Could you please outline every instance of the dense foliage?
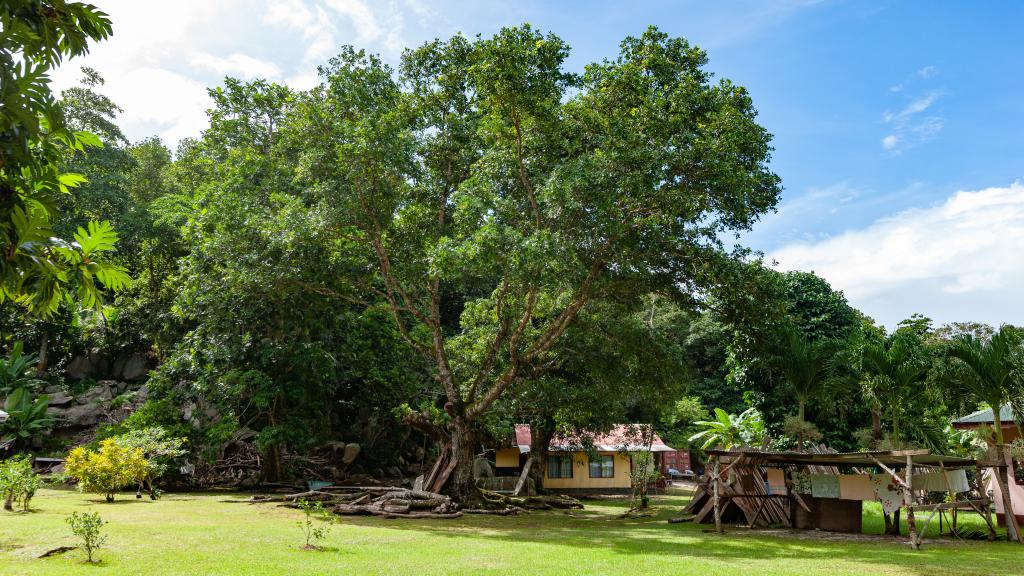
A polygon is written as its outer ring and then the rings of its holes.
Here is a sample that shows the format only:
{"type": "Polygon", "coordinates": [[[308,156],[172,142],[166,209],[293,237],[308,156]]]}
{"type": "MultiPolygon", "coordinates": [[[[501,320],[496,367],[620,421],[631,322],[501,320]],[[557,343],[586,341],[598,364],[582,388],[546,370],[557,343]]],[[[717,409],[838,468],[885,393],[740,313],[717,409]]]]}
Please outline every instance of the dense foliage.
{"type": "Polygon", "coordinates": [[[0,436],[13,450],[40,449],[51,426],[47,393],[84,393],[122,358],[142,358],[149,373],[110,405],[98,450],[72,450],[67,469],[82,489],[107,494],[137,483],[182,470],[215,471],[219,462],[249,459],[261,467],[254,481],[422,470],[445,443],[458,455],[454,491],[467,493],[475,455],[506,441],[514,423],[531,424],[537,481],[543,477],[542,449],[555,433],[596,434],[622,423],[650,422],[670,445],[681,447],[770,443],[778,449],[821,442],[837,449],[919,446],[959,453],[977,446],[948,427],[950,416],[1024,399],[1024,339],[1018,329],[966,323],[937,327],[916,314],[890,332],[863,315],[823,279],[810,272],[776,272],[745,250],[726,248],[725,238],[748,229],[776,206],[782,185],[769,168],[771,141],[745,88],[711,75],[704,51],[654,29],[622,41],[618,56],[571,72],[566,42],[525,25],[470,39],[460,35],[407,50],[396,70],[362,51],[347,47],[320,69],[321,84],[309,91],[229,78],[210,92],[209,128],[171,150],[156,137],[131,143],[117,126],[118,104],[103,94],[103,77],[85,68],[81,85],[52,96],[43,73],[111,33],[106,16],[81,3],[18,0],[0,5],[0,396],[9,415],[0,436]],[[361,446],[354,464],[318,453],[361,446]],[[72,364],[94,371],[73,377],[72,364]]]}

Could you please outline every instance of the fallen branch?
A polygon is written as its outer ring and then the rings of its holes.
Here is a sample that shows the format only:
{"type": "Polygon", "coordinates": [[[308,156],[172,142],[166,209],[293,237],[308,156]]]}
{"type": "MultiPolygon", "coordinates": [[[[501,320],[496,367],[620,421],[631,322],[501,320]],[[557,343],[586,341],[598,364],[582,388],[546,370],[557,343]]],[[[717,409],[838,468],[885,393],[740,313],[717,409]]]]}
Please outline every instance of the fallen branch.
{"type": "Polygon", "coordinates": [[[77,546],[62,546],[49,550],[36,557],[38,558],[45,558],[53,556],[77,549],[77,546]]]}
{"type": "Polygon", "coordinates": [[[384,518],[389,519],[451,519],[458,518],[463,516],[463,511],[457,511],[452,513],[415,512],[413,512],[406,514],[383,514],[384,518]]]}
{"type": "Polygon", "coordinates": [[[481,514],[505,516],[514,515],[521,513],[528,514],[529,510],[519,507],[512,506],[504,509],[463,509],[463,512],[470,514],[481,514]]]}

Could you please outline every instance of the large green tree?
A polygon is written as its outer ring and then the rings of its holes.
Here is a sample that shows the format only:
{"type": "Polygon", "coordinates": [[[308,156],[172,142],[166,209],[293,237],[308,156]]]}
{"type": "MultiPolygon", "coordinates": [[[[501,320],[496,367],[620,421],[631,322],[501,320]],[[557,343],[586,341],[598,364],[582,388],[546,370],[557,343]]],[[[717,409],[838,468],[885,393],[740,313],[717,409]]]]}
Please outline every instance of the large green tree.
{"type": "MultiPolygon", "coordinates": [[[[170,313],[181,331],[166,349],[166,360],[149,383],[155,407],[194,405],[215,409],[206,414],[197,409],[186,428],[200,448],[216,448],[242,426],[253,430],[263,455],[264,478],[273,479],[288,475],[284,456],[302,456],[313,445],[339,439],[362,442],[366,453],[359,461],[392,464],[401,456],[397,446],[384,446],[399,435],[388,433],[393,409],[416,396],[425,385],[421,362],[408,362],[407,344],[400,341],[387,313],[373,304],[373,295],[349,288],[365,267],[363,253],[322,225],[322,212],[294,182],[297,144],[280,137],[278,129],[296,99],[288,88],[263,81],[246,83],[227,78],[223,87],[212,90],[211,124],[201,141],[187,144],[173,166],[145,172],[155,188],[166,190],[152,201],[156,222],[178,225],[184,252],[164,286],[174,287],[170,313]]],[[[163,156],[159,146],[138,147],[140,169],[149,157],[158,168],[163,156]]],[[[176,409],[159,415],[167,420],[152,423],[182,425],[176,409]]],[[[140,291],[140,302],[154,302],[140,291]]]]}
{"type": "Polygon", "coordinates": [[[704,51],[654,29],[623,41],[618,58],[589,64],[581,76],[564,70],[569,47],[559,38],[522,25],[473,42],[459,35],[406,52],[397,76],[377,59],[349,50],[323,69],[324,83],[307,101],[300,136],[306,147],[300,165],[306,185],[321,196],[339,234],[354,239],[373,254],[375,285],[409,346],[431,360],[446,400],[444,430],[457,460],[450,491],[468,499],[475,493],[471,469],[478,422],[502,396],[518,388],[525,374],[548,362],[553,349],[586,307],[605,299],[627,299],[656,292],[692,295],[722,286],[717,268],[731,257],[721,250],[721,235],[748,228],[777,202],[780,180],[767,169],[770,136],[755,120],[756,113],[747,91],[725,80],[713,83],[704,51]],[[490,319],[470,332],[444,322],[452,287],[459,294],[482,294],[467,300],[463,313],[490,319]],[[473,347],[459,342],[472,337],[473,347]]]}
{"type": "Polygon", "coordinates": [[[759,409],[770,429],[777,433],[786,418],[797,412],[794,428],[802,429],[804,423],[798,412],[811,406],[813,417],[809,419],[823,434],[825,443],[842,448],[852,448],[854,431],[862,416],[867,419],[867,408],[861,406],[856,395],[849,393],[854,375],[851,370],[853,345],[859,338],[861,316],[847,301],[842,292],[834,290],[825,280],[812,273],[797,271],[782,273],[762,268],[760,272],[765,300],[755,314],[740,317],[732,322],[734,336],[728,359],[730,383],[748,392],[748,401],[759,409]]]}

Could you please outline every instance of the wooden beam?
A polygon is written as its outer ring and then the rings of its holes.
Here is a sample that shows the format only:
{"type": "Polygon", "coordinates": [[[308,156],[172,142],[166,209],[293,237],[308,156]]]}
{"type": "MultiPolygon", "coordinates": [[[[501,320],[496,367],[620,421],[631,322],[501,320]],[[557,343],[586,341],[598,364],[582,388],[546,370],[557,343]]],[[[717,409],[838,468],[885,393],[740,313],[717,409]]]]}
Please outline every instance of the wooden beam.
{"type": "Polygon", "coordinates": [[[527,461],[521,473],[514,490],[512,496],[518,496],[523,488],[525,484],[533,461],[533,457],[527,457],[527,461]]]}
{"type": "Polygon", "coordinates": [[[876,464],[886,472],[901,486],[908,489],[906,482],[895,472],[883,463],[873,456],[872,455],[872,460],[874,460],[876,464]]]}
{"type": "Polygon", "coordinates": [[[794,498],[803,509],[808,513],[813,513],[809,506],[805,502],[800,494],[794,491],[790,492],[794,498]]]}
{"type": "MultiPolygon", "coordinates": [[[[1004,516],[1007,532],[1007,541],[1015,540],[1024,545],[1024,536],[1017,521],[1009,491],[1009,483],[1007,470],[1008,466],[997,468],[993,467],[993,473],[999,486],[1001,498],[1004,510],[1004,516]]],[[[1005,465],[1007,462],[1007,455],[1004,444],[996,444],[996,458],[1005,465]]]]}
{"type": "Polygon", "coordinates": [[[764,508],[766,503],[770,500],[767,499],[761,499],[760,503],[753,518],[749,523],[748,528],[753,529],[764,508]]]}
{"type": "Polygon", "coordinates": [[[988,538],[989,541],[995,541],[997,537],[997,534],[995,526],[991,516],[991,500],[985,499],[984,508],[972,506],[975,510],[985,521],[989,529],[988,538]]]}
{"type": "Polygon", "coordinates": [[[918,504],[911,507],[915,510],[932,510],[971,509],[978,510],[974,507],[977,505],[982,505],[988,502],[987,498],[982,500],[967,500],[934,504],[918,504]]]}
{"type": "Polygon", "coordinates": [[[912,477],[913,469],[912,454],[906,455],[906,480],[904,484],[904,506],[906,509],[906,518],[911,545],[912,549],[917,550],[920,545],[920,537],[917,532],[914,512],[913,508],[914,500],[912,489],[912,477]]]}
{"type": "Polygon", "coordinates": [[[887,454],[896,457],[900,457],[917,456],[928,455],[932,452],[928,449],[914,449],[910,450],[902,450],[892,451],[887,454]]]}
{"type": "Polygon", "coordinates": [[[715,457],[712,467],[713,481],[713,496],[714,512],[715,528],[716,532],[720,534],[723,532],[721,518],[720,491],[719,459],[715,457]]]}

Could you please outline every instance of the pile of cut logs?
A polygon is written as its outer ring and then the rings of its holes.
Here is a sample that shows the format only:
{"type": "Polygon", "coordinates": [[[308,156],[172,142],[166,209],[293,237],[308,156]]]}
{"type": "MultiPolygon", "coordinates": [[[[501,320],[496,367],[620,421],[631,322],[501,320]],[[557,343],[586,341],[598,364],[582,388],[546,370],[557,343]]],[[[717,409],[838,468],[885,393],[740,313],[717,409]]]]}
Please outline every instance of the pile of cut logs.
{"type": "Polygon", "coordinates": [[[330,486],[315,490],[281,496],[254,496],[244,502],[257,503],[279,502],[288,507],[298,507],[300,501],[321,502],[324,508],[340,515],[376,515],[388,518],[431,519],[448,519],[460,517],[464,514],[482,514],[513,515],[531,510],[566,509],[583,508],[582,502],[567,496],[551,496],[511,497],[481,490],[483,498],[480,508],[463,508],[446,495],[427,491],[385,486],[330,486]]]}

